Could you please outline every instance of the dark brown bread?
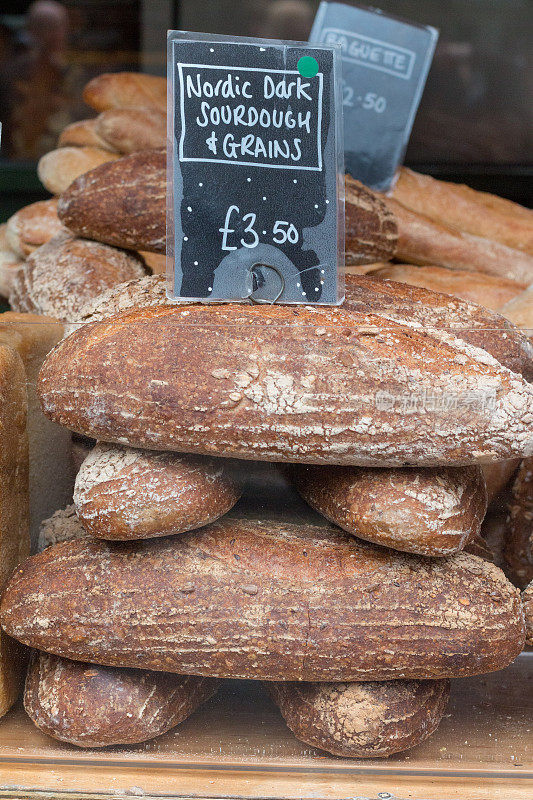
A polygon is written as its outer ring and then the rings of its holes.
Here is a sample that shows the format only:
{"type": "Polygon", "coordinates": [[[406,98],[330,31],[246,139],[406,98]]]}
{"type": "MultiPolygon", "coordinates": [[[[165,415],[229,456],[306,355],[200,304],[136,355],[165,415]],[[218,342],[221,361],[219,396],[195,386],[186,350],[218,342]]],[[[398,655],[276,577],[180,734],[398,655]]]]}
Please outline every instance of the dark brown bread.
{"type": "Polygon", "coordinates": [[[160,109],[151,107],[110,109],[100,114],[95,123],[97,132],[110,147],[121,153],[127,154],[146,149],[163,148],[166,144],[166,109],[160,109]]]}
{"type": "Polygon", "coordinates": [[[533,580],[527,587],[522,594],[522,599],[524,610],[526,626],[526,644],[533,646],[533,580]]]}
{"type": "Polygon", "coordinates": [[[291,467],[289,473],[302,497],[316,510],[348,532],[372,542],[398,550],[428,556],[446,556],[463,549],[468,542],[479,533],[487,507],[487,496],[483,475],[479,467],[438,468],[416,469],[368,469],[357,467],[307,466],[291,467]]]}
{"type": "Polygon", "coordinates": [[[97,111],[102,111],[112,108],[124,108],[140,106],[154,106],[166,111],[167,97],[167,87],[165,78],[145,74],[130,72],[122,72],[118,73],[105,73],[94,78],[84,87],[83,98],[86,103],[97,111]]]}
{"type": "Polygon", "coordinates": [[[133,540],[181,533],[201,526],[215,520],[230,510],[240,497],[240,490],[230,475],[226,463],[221,459],[210,459],[199,456],[185,456],[98,443],[85,460],[77,476],[74,492],[74,501],[78,517],[87,532],[97,537],[112,540],[133,540]]]}
{"type": "Polygon", "coordinates": [[[509,509],[505,542],[504,556],[510,568],[513,579],[520,587],[524,587],[533,580],[533,458],[527,458],[521,463],[512,488],[512,497],[509,509]]]}
{"type": "Polygon", "coordinates": [[[478,305],[432,291],[396,282],[381,280],[372,276],[346,275],[346,307],[361,313],[373,313],[425,332],[447,343],[451,334],[491,354],[499,362],[513,371],[523,375],[528,380],[533,380],[533,346],[526,336],[502,316],[478,305]]]}
{"type": "Polygon", "coordinates": [[[416,264],[426,265],[431,264],[455,269],[476,271],[499,276],[527,285],[533,282],[533,257],[527,253],[507,246],[499,242],[473,235],[432,220],[428,217],[410,210],[389,196],[381,196],[393,215],[398,228],[398,242],[395,255],[398,260],[416,264]]]}
{"type": "Polygon", "coordinates": [[[362,542],[331,526],[242,519],[229,516],[187,535],[120,544],[85,538],[62,542],[25,561],[13,575],[2,598],[1,619],[5,632],[31,646],[76,660],[197,675],[277,680],[336,681],[440,678],[471,675],[504,668],[522,650],[525,634],[520,594],[499,569],[477,557],[461,553],[446,559],[429,559],[402,554],[362,542]]]}
{"type": "Polygon", "coordinates": [[[389,260],[395,253],[398,235],[397,226],[393,215],[378,195],[350,176],[346,176],[345,195],[345,241],[346,265],[357,265],[389,260]]]}
{"type": "Polygon", "coordinates": [[[10,290],[9,301],[14,311],[31,312],[51,317],[64,322],[77,320],[84,305],[107,289],[126,280],[145,276],[145,270],[142,261],[135,255],[101,243],[75,237],[69,231],[63,231],[33,252],[15,278],[10,290]]]}
{"type": "Polygon", "coordinates": [[[213,679],[101,666],[77,662],[44,653],[34,652],[27,674],[24,698],[25,710],[38,728],[53,738],[81,747],[101,747],[142,742],[163,734],[189,717],[198,706],[215,694],[220,683],[213,679]]]}
{"type": "Polygon", "coordinates": [[[61,196],[58,205],[58,214],[63,224],[78,235],[120,247],[164,253],[166,246],[166,155],[164,150],[151,150],[134,153],[80,175],[61,196]]]}
{"type": "Polygon", "coordinates": [[[278,706],[288,726],[297,738],[314,747],[320,748],[338,756],[357,758],[385,757],[414,747],[429,737],[437,728],[443,716],[449,696],[449,682],[445,680],[411,681],[396,680],[382,682],[336,683],[276,682],[267,684],[271,697],[278,706]]]}
{"type": "Polygon", "coordinates": [[[504,459],[529,454],[533,445],[533,388],[486,353],[450,334],[440,342],[433,336],[372,314],[361,314],[348,308],[305,308],[195,305],[134,309],[98,323],[88,324],[71,334],[50,354],[40,373],[39,389],[45,415],[72,430],[105,441],[112,441],[138,447],[260,460],[368,466],[416,466],[455,465],[504,459]]]}

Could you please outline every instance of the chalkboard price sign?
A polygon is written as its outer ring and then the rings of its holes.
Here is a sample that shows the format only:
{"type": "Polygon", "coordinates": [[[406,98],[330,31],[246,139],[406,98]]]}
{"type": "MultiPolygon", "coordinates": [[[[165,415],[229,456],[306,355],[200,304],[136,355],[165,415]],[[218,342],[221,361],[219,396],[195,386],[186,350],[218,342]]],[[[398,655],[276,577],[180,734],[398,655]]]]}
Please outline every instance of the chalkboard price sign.
{"type": "Polygon", "coordinates": [[[397,168],[403,158],[438,38],[438,32],[435,28],[410,23],[385,14],[376,9],[323,1],[319,6],[309,41],[319,44],[336,44],[341,47],[343,79],[342,93],[346,171],[370,187],[383,191],[389,188],[397,168]]]}
{"type": "Polygon", "coordinates": [[[251,300],[271,302],[336,304],[342,300],[343,234],[342,163],[342,122],[337,111],[340,107],[339,48],[335,46],[314,47],[307,44],[219,37],[173,32],[169,33],[169,190],[168,194],[169,296],[176,298],[208,300],[251,300]]]}

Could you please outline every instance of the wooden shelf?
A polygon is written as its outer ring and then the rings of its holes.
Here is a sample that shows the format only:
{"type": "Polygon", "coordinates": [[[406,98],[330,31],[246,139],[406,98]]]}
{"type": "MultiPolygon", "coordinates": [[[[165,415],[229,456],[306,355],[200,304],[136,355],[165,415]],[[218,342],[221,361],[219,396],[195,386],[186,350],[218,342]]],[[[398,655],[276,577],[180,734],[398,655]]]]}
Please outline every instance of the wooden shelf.
{"type": "Polygon", "coordinates": [[[215,798],[228,797],[263,798],[364,798],[424,800],[525,800],[533,796],[533,652],[523,653],[512,666],[500,673],[454,681],[449,710],[436,734],[425,743],[407,753],[385,760],[354,760],[336,758],[302,744],[291,733],[259,683],[226,681],[219,694],[174,731],[141,746],[83,750],[55,742],[35,728],[19,706],[0,721],[0,798],[92,798],[126,796],[215,798]]]}

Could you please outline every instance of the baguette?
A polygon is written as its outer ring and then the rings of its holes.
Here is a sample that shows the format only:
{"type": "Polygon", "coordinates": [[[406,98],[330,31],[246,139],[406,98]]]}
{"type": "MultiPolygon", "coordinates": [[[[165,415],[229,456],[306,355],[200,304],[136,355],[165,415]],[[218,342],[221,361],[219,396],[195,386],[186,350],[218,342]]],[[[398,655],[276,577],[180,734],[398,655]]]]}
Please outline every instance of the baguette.
{"type": "Polygon", "coordinates": [[[316,467],[302,466],[291,469],[290,474],[300,494],[313,508],[346,531],[363,539],[398,550],[428,556],[446,556],[463,549],[467,543],[479,533],[487,508],[487,496],[483,475],[479,467],[420,469],[394,469],[372,470],[354,467],[316,467]]]}
{"type": "Polygon", "coordinates": [[[64,230],[57,216],[57,198],[33,203],[21,209],[9,218],[6,229],[6,240],[10,248],[18,254],[21,258],[25,259],[36,249],[47,242],[54,236],[64,230]]]}
{"type": "Polygon", "coordinates": [[[409,264],[389,264],[378,268],[372,272],[372,277],[386,280],[390,280],[454,296],[471,303],[475,303],[497,312],[503,305],[519,295],[524,290],[522,285],[510,280],[485,273],[462,270],[452,270],[444,267],[432,266],[417,266],[409,264]]]}
{"type": "Polygon", "coordinates": [[[96,121],[96,129],[100,137],[114,150],[124,154],[129,154],[141,150],[166,147],[166,109],[160,109],[152,107],[138,107],[136,108],[126,108],[110,109],[100,114],[96,121]]]}
{"type": "Polygon", "coordinates": [[[96,242],[79,239],[66,231],[57,235],[30,256],[14,280],[9,295],[10,306],[16,311],[37,313],[63,321],[77,320],[81,308],[90,300],[112,286],[132,278],[139,278],[145,274],[142,262],[136,255],[96,242]]]}
{"type": "Polygon", "coordinates": [[[112,161],[118,157],[109,151],[94,147],[62,147],[47,153],[39,159],[37,170],[38,175],[45,188],[54,195],[59,195],[66,191],[70,184],[79,176],[106,162],[112,161]]]}
{"type": "Polygon", "coordinates": [[[524,608],[526,627],[526,644],[533,646],[533,580],[527,587],[522,594],[522,600],[524,608]]]}
{"type": "Polygon", "coordinates": [[[99,112],[114,108],[125,108],[141,106],[153,106],[166,112],[167,102],[167,87],[165,78],[138,73],[126,72],[119,73],[105,73],[94,78],[84,87],[83,96],[85,103],[99,112]]]}
{"type": "Polygon", "coordinates": [[[346,264],[350,266],[372,263],[378,261],[387,261],[395,254],[398,236],[397,226],[392,214],[378,195],[357,181],[351,179],[346,181],[345,194],[345,246],[346,264]]]}
{"type": "Polygon", "coordinates": [[[510,568],[513,580],[522,588],[533,580],[533,458],[528,458],[523,461],[516,476],[512,489],[512,498],[508,510],[507,530],[505,540],[504,556],[510,568]]]}
{"type": "Polygon", "coordinates": [[[384,201],[394,216],[398,229],[398,243],[395,256],[398,260],[421,265],[435,265],[455,269],[481,272],[512,280],[523,285],[528,285],[533,282],[533,256],[500,243],[464,232],[433,221],[426,216],[412,211],[390,197],[383,196],[384,201]]]}
{"type": "Polygon", "coordinates": [[[136,309],[75,330],[50,354],[40,373],[40,395],[45,415],[70,429],[99,440],[128,444],[134,447],[271,461],[374,466],[430,466],[480,463],[531,454],[533,447],[533,388],[517,374],[509,371],[487,353],[448,334],[447,342],[372,314],[364,314],[348,309],[270,307],[185,305],[136,309]]]}
{"type": "Polygon", "coordinates": [[[382,758],[412,748],[428,738],[437,728],[444,714],[449,696],[449,682],[445,680],[411,681],[398,680],[386,682],[336,683],[274,682],[267,684],[270,695],[280,710],[288,726],[297,738],[308,744],[338,756],[356,758],[382,758]]]}
{"type": "MultiPolygon", "coordinates": [[[[11,574],[19,562],[29,554],[29,494],[28,475],[29,469],[27,424],[27,404],[24,367],[20,356],[15,350],[0,344],[0,594],[4,589],[11,574]]],[[[20,689],[23,658],[22,649],[2,632],[0,638],[0,717],[5,714],[17,698],[20,689]]]]}
{"type": "Polygon", "coordinates": [[[516,210],[521,207],[510,203],[503,212],[501,205],[488,202],[486,197],[480,199],[480,193],[467,186],[440,181],[428,175],[423,175],[403,167],[399,171],[396,183],[391,192],[392,197],[406,207],[437,222],[489,240],[494,240],[510,247],[533,255],[533,214],[525,215],[516,210]]]}
{"type": "Polygon", "coordinates": [[[60,543],[25,561],[13,575],[2,597],[0,616],[5,632],[34,648],[80,661],[198,675],[269,680],[342,681],[443,678],[478,674],[503,668],[522,650],[525,635],[520,593],[495,566],[475,556],[460,553],[445,559],[425,559],[375,547],[329,526],[226,517],[190,534],[117,545],[88,537],[60,543]]]}
{"type": "Polygon", "coordinates": [[[148,451],[99,443],[86,458],[77,476],[74,492],[74,503],[78,517],[87,532],[96,537],[111,540],[135,540],[181,533],[204,525],[215,520],[229,511],[240,497],[240,491],[231,477],[223,460],[148,451]]]}
{"type": "Polygon", "coordinates": [[[458,337],[472,345],[483,349],[512,371],[521,374],[529,381],[533,380],[533,346],[526,336],[500,315],[480,306],[431,291],[379,279],[369,276],[347,275],[345,307],[360,313],[376,313],[385,318],[427,333],[445,343],[449,341],[450,334],[458,337]]]}
{"type": "Polygon", "coordinates": [[[166,154],[163,150],[140,151],[115,162],[104,164],[79,177],[63,194],[58,203],[58,214],[63,224],[78,235],[120,247],[164,253],[166,248],[166,154]]]}
{"type": "Polygon", "coordinates": [[[219,683],[213,679],[153,672],[121,669],[76,662],[36,651],[32,656],[26,680],[24,696],[24,708],[36,726],[51,737],[76,746],[98,748],[110,745],[134,744],[157,737],[179,724],[192,714],[196,708],[216,693],[219,683]]]}
{"type": "Polygon", "coordinates": [[[65,127],[61,133],[58,140],[58,147],[64,147],[69,146],[82,147],[84,146],[95,147],[115,153],[118,151],[108,142],[99,135],[97,128],[97,119],[88,119],[72,123],[65,127]]]}
{"type": "Polygon", "coordinates": [[[513,299],[506,303],[500,310],[501,314],[524,332],[528,337],[533,337],[533,286],[531,286],[513,299]]]}

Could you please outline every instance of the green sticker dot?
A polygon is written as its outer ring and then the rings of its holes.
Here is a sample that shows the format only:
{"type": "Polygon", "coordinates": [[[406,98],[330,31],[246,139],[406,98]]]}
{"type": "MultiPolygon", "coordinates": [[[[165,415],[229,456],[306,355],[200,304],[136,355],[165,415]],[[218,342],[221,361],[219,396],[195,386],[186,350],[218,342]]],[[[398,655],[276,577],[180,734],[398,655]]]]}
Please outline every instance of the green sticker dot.
{"type": "Polygon", "coordinates": [[[319,65],[317,61],[314,57],[309,56],[305,56],[300,58],[297,64],[298,72],[304,77],[313,77],[317,74],[319,69],[319,65]]]}

